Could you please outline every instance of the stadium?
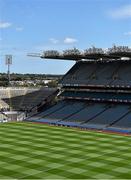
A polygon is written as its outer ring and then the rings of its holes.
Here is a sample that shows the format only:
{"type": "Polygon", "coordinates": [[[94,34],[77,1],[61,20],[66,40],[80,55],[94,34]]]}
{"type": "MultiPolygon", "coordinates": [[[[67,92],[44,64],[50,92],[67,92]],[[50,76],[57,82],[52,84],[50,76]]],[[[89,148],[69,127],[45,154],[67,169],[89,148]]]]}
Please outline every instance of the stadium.
{"type": "MultiPolygon", "coordinates": [[[[1,108],[0,121],[6,123],[0,123],[0,139],[1,143],[0,150],[0,179],[7,179],[11,178],[16,179],[37,179],[41,178],[52,179],[131,179],[130,163],[131,159],[130,155],[131,113],[131,49],[126,46],[114,46],[106,51],[100,48],[93,47],[82,51],[75,48],[66,50],[61,53],[57,51],[53,50],[46,51],[39,56],[41,58],[63,60],[71,60],[76,62],[74,66],[67,72],[59,82],[58,88],[21,88],[9,87],[0,89],[0,102],[1,108]]],[[[35,56],[35,54],[29,54],[29,56],[35,56]]]]}
{"type": "Polygon", "coordinates": [[[68,71],[59,83],[60,91],[58,96],[59,100],[55,105],[33,117],[28,119],[35,122],[40,122],[47,123],[55,125],[75,127],[91,129],[107,131],[111,131],[130,134],[131,130],[130,113],[130,84],[131,80],[130,69],[131,64],[130,63],[131,52],[130,48],[122,46],[118,47],[114,46],[106,52],[100,48],[92,48],[86,49],[83,53],[76,48],[68,50],[63,51],[63,54],[56,51],[46,51],[43,56],[41,55],[42,58],[63,59],[68,60],[72,59],[76,60],[76,64],[68,71]]]}

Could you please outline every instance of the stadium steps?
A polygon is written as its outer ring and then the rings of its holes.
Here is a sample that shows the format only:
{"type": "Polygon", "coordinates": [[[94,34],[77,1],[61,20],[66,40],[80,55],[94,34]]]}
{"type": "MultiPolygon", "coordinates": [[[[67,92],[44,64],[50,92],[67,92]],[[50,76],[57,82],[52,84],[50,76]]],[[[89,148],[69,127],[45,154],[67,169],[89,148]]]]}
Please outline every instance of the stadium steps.
{"type": "Polygon", "coordinates": [[[107,85],[111,85],[115,79],[112,78],[118,73],[118,72],[122,65],[121,63],[112,74],[111,77],[111,79],[114,79],[107,85]]]}
{"type": "Polygon", "coordinates": [[[37,114],[37,116],[32,117],[31,119],[39,120],[39,119],[43,119],[56,112],[64,108],[65,106],[67,106],[66,102],[63,103],[63,105],[61,105],[61,107],[58,106],[55,110],[48,112],[51,108],[54,108],[54,106],[57,106],[58,104],[53,105],[53,106],[43,112],[41,112],[41,113],[37,114]],[[46,113],[46,111],[49,113],[46,113]],[[39,116],[38,116],[39,115],[39,116]]]}
{"type": "Polygon", "coordinates": [[[66,117],[58,121],[59,122],[63,121],[78,113],[84,109],[86,108],[86,106],[81,108],[80,109],[75,112],[74,112],[66,117]]]}
{"type": "Polygon", "coordinates": [[[95,118],[100,115],[107,110],[111,108],[110,106],[108,107],[105,108],[105,109],[98,113],[94,116],[87,120],[81,123],[81,125],[89,122],[95,118]]]}
{"type": "Polygon", "coordinates": [[[58,111],[62,109],[66,106],[68,105],[66,104],[64,105],[61,107],[60,107],[57,109],[49,113],[44,116],[41,117],[44,118],[58,111]]]}
{"type": "Polygon", "coordinates": [[[58,120],[56,121],[61,120],[74,113],[75,112],[76,112],[82,108],[85,103],[77,101],[78,102],[74,101],[76,102],[72,101],[67,101],[66,106],[63,108],[52,114],[48,116],[47,115],[47,119],[58,120]]]}
{"type": "Polygon", "coordinates": [[[116,124],[114,123],[116,123],[125,117],[129,114],[131,113],[131,110],[130,110],[118,119],[106,126],[106,128],[110,127],[114,125],[116,124]]]}
{"type": "Polygon", "coordinates": [[[92,76],[95,75],[96,77],[96,73],[99,69],[99,65],[100,66],[99,64],[95,69],[88,77],[89,81],[88,79],[87,84],[91,84],[89,83],[93,80],[92,76]]]}

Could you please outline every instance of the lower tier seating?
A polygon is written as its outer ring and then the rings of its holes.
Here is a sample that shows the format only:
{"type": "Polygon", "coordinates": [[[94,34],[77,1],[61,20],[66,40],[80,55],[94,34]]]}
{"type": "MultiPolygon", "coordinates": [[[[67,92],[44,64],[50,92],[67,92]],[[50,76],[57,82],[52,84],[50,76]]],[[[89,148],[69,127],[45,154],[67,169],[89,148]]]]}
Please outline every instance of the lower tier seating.
{"type": "Polygon", "coordinates": [[[125,116],[119,121],[115,123],[112,127],[116,127],[125,128],[129,129],[127,128],[131,128],[131,112],[125,116]]]}
{"type": "Polygon", "coordinates": [[[127,104],[114,104],[116,105],[105,103],[90,103],[85,101],[71,100],[64,100],[60,101],[55,105],[45,111],[42,112],[33,117],[27,119],[30,121],[40,122],[51,123],[58,124],[56,125],[74,126],[97,129],[103,129],[109,127],[119,127],[131,129],[131,120],[130,122],[131,114],[131,110],[129,105],[127,104]]]}
{"type": "Polygon", "coordinates": [[[10,108],[10,109],[15,110],[29,110],[34,107],[38,105],[40,103],[46,99],[54,93],[56,92],[56,89],[54,88],[1,88],[0,91],[0,109],[2,110],[10,108]]]}
{"type": "Polygon", "coordinates": [[[118,120],[128,112],[129,112],[129,110],[128,106],[120,105],[115,105],[113,106],[108,108],[103,112],[94,118],[90,121],[85,122],[86,125],[92,124],[92,125],[94,124],[97,125],[95,124],[99,125],[108,126],[114,122],[114,121],[118,120]]]}

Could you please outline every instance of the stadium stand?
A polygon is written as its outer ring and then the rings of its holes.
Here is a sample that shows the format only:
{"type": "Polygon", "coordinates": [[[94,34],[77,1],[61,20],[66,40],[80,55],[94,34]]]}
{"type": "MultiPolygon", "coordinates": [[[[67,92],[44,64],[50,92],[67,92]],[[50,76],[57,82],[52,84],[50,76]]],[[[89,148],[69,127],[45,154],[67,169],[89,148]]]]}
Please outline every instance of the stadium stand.
{"type": "Polygon", "coordinates": [[[118,121],[114,124],[113,123],[112,127],[116,127],[123,128],[131,129],[131,112],[129,112],[129,113],[118,121]]]}
{"type": "Polygon", "coordinates": [[[58,92],[59,91],[55,88],[21,88],[10,87],[6,88],[0,88],[0,122],[13,121],[21,121],[30,116],[30,117],[39,112],[40,110],[53,103],[53,101],[56,96],[58,92]]]}
{"type": "Polygon", "coordinates": [[[35,89],[25,88],[4,88],[0,89],[0,105],[1,109],[6,109],[10,107],[13,110],[29,110],[34,107],[41,103],[43,101],[50,96],[55,92],[56,92],[56,89],[50,88],[35,89]]]}
{"type": "MultiPolygon", "coordinates": [[[[59,102],[54,106],[50,108],[45,111],[40,113],[33,117],[27,119],[30,121],[41,122],[42,122],[54,124],[59,125],[72,126],[84,128],[97,129],[101,129],[101,130],[109,126],[113,126],[116,127],[117,123],[121,122],[122,121],[123,123],[123,128],[125,123],[121,120],[127,117],[127,119],[131,110],[129,105],[117,104],[97,103],[89,103],[81,101],[71,100],[67,100],[65,101],[61,101],[59,102]]],[[[127,127],[131,129],[131,123],[129,123],[127,127]]]]}
{"type": "Polygon", "coordinates": [[[38,119],[44,120],[47,119],[51,121],[51,120],[55,120],[60,121],[58,120],[63,120],[72,115],[73,114],[74,114],[84,108],[85,104],[84,102],[74,101],[60,101],[59,103],[45,111],[45,112],[39,114],[39,117],[37,114],[37,116],[32,118],[30,118],[34,120],[34,118],[37,120],[38,119]]]}
{"type": "Polygon", "coordinates": [[[54,113],[53,113],[46,117],[46,118],[51,119],[60,120],[64,119],[80,110],[81,109],[83,108],[84,104],[83,102],[74,102],[70,101],[72,102],[67,102],[66,106],[65,106],[59,110],[54,113]]]}
{"type": "MultiPolygon", "coordinates": [[[[131,70],[131,49],[126,46],[114,46],[108,49],[106,53],[102,48],[96,48],[94,47],[87,49],[83,52],[75,48],[74,49],[66,50],[61,53],[55,50],[49,51],[44,52],[41,58],[73,60],[76,61],[75,65],[66,73],[60,81],[59,84],[61,88],[56,103],[52,105],[31,117],[28,117],[26,120],[30,121],[47,123],[56,125],[65,126],[77,127],[87,129],[94,129],[98,130],[118,132],[123,133],[131,133],[131,70]]],[[[26,106],[36,104],[38,103],[36,98],[31,104],[31,96],[27,97],[25,95],[21,105],[26,106]],[[27,101],[27,104],[24,102],[27,101]]],[[[40,99],[45,96],[39,94],[40,99]]],[[[10,102],[14,104],[13,100],[10,102]]],[[[7,92],[3,95],[6,96],[7,92]]],[[[6,105],[8,103],[5,101],[6,105]]]]}
{"type": "Polygon", "coordinates": [[[125,86],[131,86],[131,74],[130,70],[131,66],[131,62],[129,61],[105,61],[98,62],[92,61],[87,62],[79,61],[74,66],[71,71],[70,71],[65,75],[60,83],[61,85],[65,86],[69,85],[76,86],[81,86],[85,85],[86,86],[92,86],[96,87],[103,86],[120,86],[118,87],[125,86]],[[73,71],[72,72],[72,73],[69,72],[73,71]]]}
{"type": "Polygon", "coordinates": [[[51,114],[57,111],[58,110],[59,110],[65,106],[66,106],[66,101],[60,101],[60,102],[55,105],[54,105],[46,110],[41,112],[34,116],[30,118],[29,116],[28,120],[37,120],[42,119],[51,114]]]}
{"type": "Polygon", "coordinates": [[[66,90],[59,95],[65,99],[76,99],[91,100],[96,101],[111,102],[113,101],[118,102],[124,102],[126,103],[131,102],[131,95],[130,93],[116,92],[100,92],[84,91],[72,91],[74,90],[70,91],[66,91],[66,90]]]}
{"type": "Polygon", "coordinates": [[[83,123],[90,120],[96,116],[100,114],[108,108],[108,106],[104,104],[88,103],[90,104],[86,104],[86,106],[80,111],[76,113],[70,117],[66,118],[65,121],[77,122],[82,123],[83,123]]]}
{"type": "Polygon", "coordinates": [[[113,105],[113,107],[110,107],[107,109],[102,113],[97,116],[90,121],[86,120],[88,121],[84,123],[87,125],[90,124],[94,125],[92,124],[107,126],[114,122],[115,121],[119,119],[124,115],[128,113],[126,112],[129,112],[129,108],[128,110],[129,107],[124,105],[113,105]]]}

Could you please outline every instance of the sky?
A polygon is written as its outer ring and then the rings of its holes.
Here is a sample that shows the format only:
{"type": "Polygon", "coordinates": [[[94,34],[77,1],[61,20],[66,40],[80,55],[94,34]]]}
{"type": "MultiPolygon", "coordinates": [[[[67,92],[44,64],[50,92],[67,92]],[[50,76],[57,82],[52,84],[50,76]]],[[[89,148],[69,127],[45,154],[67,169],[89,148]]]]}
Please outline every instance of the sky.
{"type": "Polygon", "coordinates": [[[75,47],[81,50],[91,47],[93,45],[97,47],[106,48],[110,47],[114,44],[119,45],[126,45],[131,47],[131,0],[0,0],[0,72],[6,72],[7,68],[5,64],[5,54],[12,54],[13,58],[13,63],[11,66],[11,72],[18,73],[33,73],[56,74],[63,74],[67,72],[74,63],[69,61],[45,60],[40,58],[36,58],[28,57],[26,53],[41,53],[45,50],[50,50],[55,49],[61,51],[65,49],[69,49],[75,47]]]}

